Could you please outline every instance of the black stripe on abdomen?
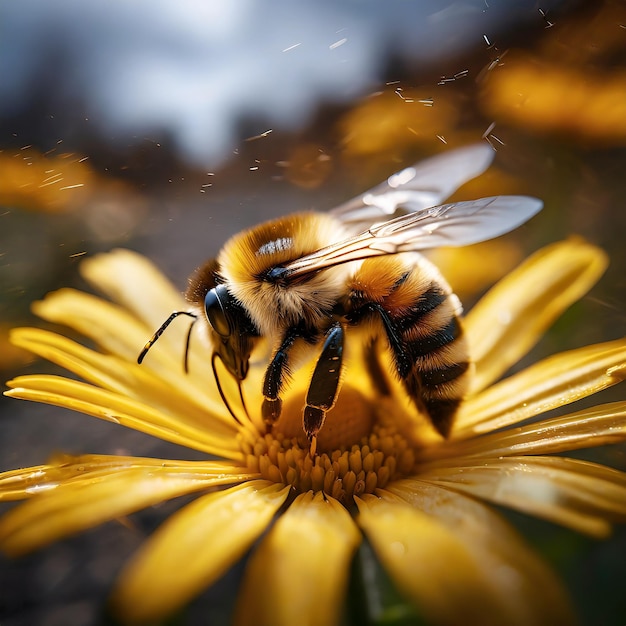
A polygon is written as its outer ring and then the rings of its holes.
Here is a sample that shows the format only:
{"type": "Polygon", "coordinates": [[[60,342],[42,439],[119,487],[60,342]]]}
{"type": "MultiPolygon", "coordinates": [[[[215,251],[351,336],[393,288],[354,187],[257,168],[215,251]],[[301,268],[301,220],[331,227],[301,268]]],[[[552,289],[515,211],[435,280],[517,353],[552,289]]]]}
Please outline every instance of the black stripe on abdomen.
{"type": "Polygon", "coordinates": [[[456,316],[452,315],[450,321],[444,326],[423,337],[418,338],[410,341],[406,341],[407,348],[413,360],[414,361],[444,347],[462,335],[462,328],[456,316]]]}
{"type": "Polygon", "coordinates": [[[415,303],[410,307],[410,311],[402,316],[394,320],[399,330],[403,333],[420,324],[424,316],[430,313],[434,310],[446,300],[449,296],[435,283],[431,283],[428,289],[424,291],[415,303]]]}
{"type": "Polygon", "coordinates": [[[449,365],[428,370],[424,370],[419,373],[423,384],[429,387],[435,387],[439,385],[453,381],[463,375],[468,370],[469,366],[469,362],[463,362],[459,363],[453,363],[449,365]]]}

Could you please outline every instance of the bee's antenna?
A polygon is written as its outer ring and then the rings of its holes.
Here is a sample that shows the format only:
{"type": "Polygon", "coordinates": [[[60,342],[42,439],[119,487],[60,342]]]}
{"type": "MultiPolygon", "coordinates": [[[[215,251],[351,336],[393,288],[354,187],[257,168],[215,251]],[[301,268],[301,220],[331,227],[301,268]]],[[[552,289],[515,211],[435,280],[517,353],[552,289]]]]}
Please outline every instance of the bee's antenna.
{"type": "Polygon", "coordinates": [[[191,329],[197,318],[196,314],[186,311],[174,311],[157,330],[151,338],[145,345],[137,359],[138,364],[141,364],[147,353],[150,349],[176,317],[180,315],[186,315],[195,319],[191,326],[187,336],[187,340],[184,360],[185,372],[187,372],[187,357],[188,353],[191,329]]]}
{"type": "Polygon", "coordinates": [[[190,344],[192,330],[194,325],[197,321],[197,316],[193,316],[194,318],[192,322],[189,327],[186,338],[185,346],[184,359],[184,371],[186,374],[189,372],[188,363],[188,359],[190,344]]]}
{"type": "MultiPolygon", "coordinates": [[[[215,364],[216,358],[220,358],[218,353],[214,352],[211,358],[211,362],[214,378],[221,398],[228,411],[235,420],[241,425],[240,419],[236,416],[231,407],[223,391],[219,378],[215,364]]],[[[241,386],[239,382],[240,396],[241,394],[241,386]]]]}

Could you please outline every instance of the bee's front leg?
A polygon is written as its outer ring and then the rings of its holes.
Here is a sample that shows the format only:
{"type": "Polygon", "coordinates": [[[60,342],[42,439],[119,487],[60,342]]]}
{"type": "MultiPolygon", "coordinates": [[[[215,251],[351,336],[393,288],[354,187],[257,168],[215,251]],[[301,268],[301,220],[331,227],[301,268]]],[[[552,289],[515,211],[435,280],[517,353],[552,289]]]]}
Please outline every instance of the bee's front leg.
{"type": "Polygon", "coordinates": [[[278,420],[282,411],[281,393],[288,377],[289,367],[289,354],[297,339],[304,339],[311,342],[311,335],[301,324],[287,329],[279,346],[269,364],[265,374],[262,391],[264,398],[262,405],[262,416],[268,430],[271,431],[272,427],[278,420]]]}
{"type": "Polygon", "coordinates": [[[342,368],[343,356],[344,329],[340,323],[336,322],[330,327],[325,336],[324,343],[313,374],[311,380],[306,399],[306,404],[303,415],[303,426],[310,444],[311,455],[315,455],[316,447],[316,437],[325,420],[326,414],[334,405],[338,394],[342,368]]]}
{"type": "Polygon", "coordinates": [[[280,394],[285,382],[285,371],[288,360],[288,352],[296,338],[288,335],[277,350],[266,371],[263,386],[263,393],[264,399],[262,405],[262,416],[268,430],[271,431],[272,427],[280,417],[282,409],[282,402],[280,394]]]}

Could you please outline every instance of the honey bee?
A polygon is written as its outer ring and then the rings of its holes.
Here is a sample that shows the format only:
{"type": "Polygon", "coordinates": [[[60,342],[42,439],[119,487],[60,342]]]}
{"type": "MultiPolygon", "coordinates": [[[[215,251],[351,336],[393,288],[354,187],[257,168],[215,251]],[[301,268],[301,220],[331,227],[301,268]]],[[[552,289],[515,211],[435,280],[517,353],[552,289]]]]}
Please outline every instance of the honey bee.
{"type": "Polygon", "coordinates": [[[468,387],[472,369],[460,318],[461,304],[438,269],[417,251],[442,246],[462,246],[494,238],[521,225],[543,208],[540,200],[524,196],[499,196],[442,205],[438,204],[462,184],[485,171],[494,157],[491,147],[479,143],[436,156],[398,172],[369,191],[327,213],[303,212],[272,220],[233,236],[216,256],[192,274],[186,294],[190,310],[173,312],[146,344],[138,358],[138,363],[177,315],[192,316],[185,352],[185,369],[192,325],[200,320],[211,342],[213,371],[223,400],[233,416],[219,383],[214,361],[218,358],[240,386],[248,373],[251,354],[261,339],[268,340],[272,350],[262,384],[262,416],[268,430],[278,421],[290,371],[301,362],[302,352],[317,356],[303,408],[303,428],[314,452],[317,435],[338,396],[345,363],[345,342],[350,333],[365,329],[367,365],[374,381],[381,375],[380,346],[386,344],[395,373],[418,411],[425,415],[444,438],[449,435],[456,410],[468,387]]]}

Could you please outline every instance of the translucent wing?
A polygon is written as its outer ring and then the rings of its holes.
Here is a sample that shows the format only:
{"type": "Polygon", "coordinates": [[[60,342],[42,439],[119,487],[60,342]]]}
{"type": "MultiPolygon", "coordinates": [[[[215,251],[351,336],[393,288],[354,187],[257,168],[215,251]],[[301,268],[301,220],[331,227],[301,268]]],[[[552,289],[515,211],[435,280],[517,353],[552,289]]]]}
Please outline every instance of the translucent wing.
{"type": "Polygon", "coordinates": [[[342,221],[350,233],[357,234],[372,225],[402,214],[415,212],[439,204],[463,184],[485,171],[489,166],[494,156],[494,150],[486,144],[475,144],[435,156],[420,162],[393,175],[384,182],[355,198],[332,210],[330,213],[342,221]]]}
{"type": "Polygon", "coordinates": [[[543,203],[535,198],[524,196],[496,196],[476,200],[447,204],[416,211],[376,225],[358,235],[328,246],[272,271],[272,279],[288,281],[295,281],[324,268],[352,261],[371,257],[443,246],[463,246],[497,237],[521,225],[541,210],[543,203]]]}

